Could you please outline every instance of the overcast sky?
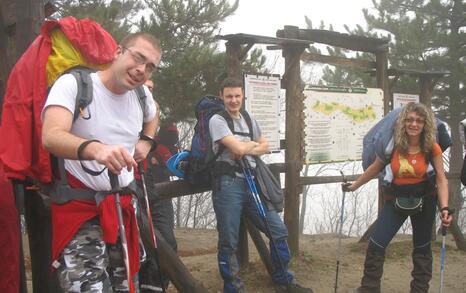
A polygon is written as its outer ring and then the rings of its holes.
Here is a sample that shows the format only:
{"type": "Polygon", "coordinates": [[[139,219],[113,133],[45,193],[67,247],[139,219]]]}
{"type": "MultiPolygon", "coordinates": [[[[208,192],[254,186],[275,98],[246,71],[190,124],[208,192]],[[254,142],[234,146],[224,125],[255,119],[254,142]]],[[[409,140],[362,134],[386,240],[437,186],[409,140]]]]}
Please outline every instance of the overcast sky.
{"type": "MultiPolygon", "coordinates": [[[[331,23],[337,32],[346,32],[344,28],[344,23],[351,28],[355,28],[358,23],[364,27],[367,26],[361,9],[366,8],[372,9],[373,5],[371,0],[239,0],[239,6],[234,15],[230,16],[221,26],[221,35],[241,33],[275,37],[277,29],[283,29],[284,25],[293,25],[302,28],[307,28],[305,21],[305,16],[312,20],[313,28],[318,28],[322,20],[327,26],[331,23]]],[[[266,67],[274,73],[282,74],[284,63],[280,50],[270,51],[266,50],[265,46],[260,46],[267,57],[266,67]]],[[[302,74],[304,79],[314,83],[320,74],[321,68],[320,63],[312,67],[308,66],[302,74]]],[[[224,50],[223,41],[219,49],[224,50]]]]}
{"type": "Polygon", "coordinates": [[[353,28],[357,23],[365,26],[365,22],[362,11],[363,8],[372,8],[372,0],[240,0],[238,8],[234,15],[229,17],[226,22],[222,24],[222,34],[246,33],[262,35],[274,37],[277,29],[283,29],[283,25],[293,25],[303,28],[307,28],[303,17],[307,16],[312,20],[314,29],[318,27],[321,20],[328,24],[333,24],[336,31],[344,32],[343,25],[346,24],[353,28]]]}

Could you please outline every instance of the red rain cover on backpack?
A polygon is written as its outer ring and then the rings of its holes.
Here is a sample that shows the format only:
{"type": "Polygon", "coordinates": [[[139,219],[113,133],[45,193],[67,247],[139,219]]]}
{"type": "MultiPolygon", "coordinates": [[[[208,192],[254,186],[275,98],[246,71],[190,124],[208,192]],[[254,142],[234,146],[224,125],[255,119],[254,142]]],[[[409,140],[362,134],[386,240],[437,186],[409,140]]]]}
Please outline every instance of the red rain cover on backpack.
{"type": "Polygon", "coordinates": [[[0,159],[0,230],[2,234],[0,238],[0,287],[3,292],[19,292],[20,284],[19,285],[20,269],[20,256],[19,251],[21,233],[20,233],[17,210],[15,204],[15,200],[11,183],[6,177],[3,171],[3,165],[0,159]]]}
{"type": "Polygon", "coordinates": [[[72,17],[66,17],[58,21],[47,21],[42,25],[40,34],[16,63],[8,79],[4,98],[0,136],[0,158],[4,164],[5,172],[8,178],[22,179],[30,177],[45,183],[51,182],[52,177],[49,153],[42,147],[41,134],[42,123],[40,117],[41,111],[45,103],[47,93],[46,68],[52,45],[50,35],[53,29],[59,28],[63,32],[74,47],[78,50],[89,63],[102,64],[111,62],[117,45],[111,35],[95,22],[89,19],[77,20],[72,17]]]}

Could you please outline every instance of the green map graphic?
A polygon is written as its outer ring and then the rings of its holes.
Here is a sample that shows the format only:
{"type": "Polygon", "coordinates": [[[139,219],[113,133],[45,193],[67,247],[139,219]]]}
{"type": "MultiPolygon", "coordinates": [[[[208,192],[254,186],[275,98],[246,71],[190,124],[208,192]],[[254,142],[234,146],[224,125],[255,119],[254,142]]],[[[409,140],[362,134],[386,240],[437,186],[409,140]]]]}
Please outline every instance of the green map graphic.
{"type": "Polygon", "coordinates": [[[346,105],[334,102],[330,103],[322,103],[318,100],[312,107],[313,111],[320,112],[326,115],[329,115],[336,111],[340,111],[344,114],[349,117],[356,122],[364,122],[368,120],[372,120],[376,118],[376,114],[372,106],[372,105],[367,106],[363,108],[352,108],[346,105]]]}

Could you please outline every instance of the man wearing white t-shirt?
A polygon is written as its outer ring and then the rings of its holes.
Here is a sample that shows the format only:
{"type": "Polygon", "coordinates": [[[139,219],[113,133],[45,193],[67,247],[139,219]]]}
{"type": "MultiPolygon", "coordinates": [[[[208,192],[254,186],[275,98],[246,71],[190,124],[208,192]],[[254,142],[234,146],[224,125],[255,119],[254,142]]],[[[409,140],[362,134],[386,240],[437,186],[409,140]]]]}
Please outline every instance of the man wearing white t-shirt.
{"type": "MultiPolygon", "coordinates": [[[[63,158],[68,182],[71,187],[81,190],[103,192],[111,190],[108,173],[104,172],[96,176],[84,171],[83,166],[87,169],[98,171],[106,167],[111,172],[118,175],[120,186],[127,187],[134,181],[133,171],[139,161],[144,160],[152,145],[152,140],[156,130],[156,107],[151,93],[145,88],[146,97],[143,109],[135,89],[143,84],[157,68],[161,57],[159,41],[152,36],[144,33],[129,34],[116,49],[113,62],[107,69],[91,74],[93,90],[93,100],[84,110],[81,116],[73,122],[74,112],[78,87],[76,79],[71,74],[66,74],[59,78],[51,89],[42,113],[43,124],[42,133],[43,146],[56,157],[63,158]]],[[[62,289],[67,292],[110,292],[114,291],[127,292],[134,287],[126,281],[126,274],[117,237],[115,207],[113,197],[105,196],[94,200],[87,200],[71,198],[63,204],[52,203],[52,224],[53,228],[52,257],[62,289]]],[[[130,268],[130,275],[137,276],[139,252],[137,232],[134,213],[134,197],[130,194],[121,196],[121,201],[127,233],[130,268]]]]}

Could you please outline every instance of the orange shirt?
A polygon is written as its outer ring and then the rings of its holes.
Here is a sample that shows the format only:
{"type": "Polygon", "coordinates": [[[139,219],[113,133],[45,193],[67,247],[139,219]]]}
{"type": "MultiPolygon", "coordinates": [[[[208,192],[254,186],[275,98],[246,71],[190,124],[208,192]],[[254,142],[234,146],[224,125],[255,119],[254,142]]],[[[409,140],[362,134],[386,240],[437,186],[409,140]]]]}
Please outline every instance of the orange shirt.
{"type": "MultiPolygon", "coordinates": [[[[426,180],[426,174],[428,163],[426,163],[425,157],[423,153],[419,152],[405,156],[401,155],[397,150],[395,150],[392,157],[391,162],[391,166],[394,176],[393,184],[402,185],[415,184],[426,180]]],[[[432,149],[432,157],[436,157],[442,154],[440,146],[436,142],[432,149]]]]}

